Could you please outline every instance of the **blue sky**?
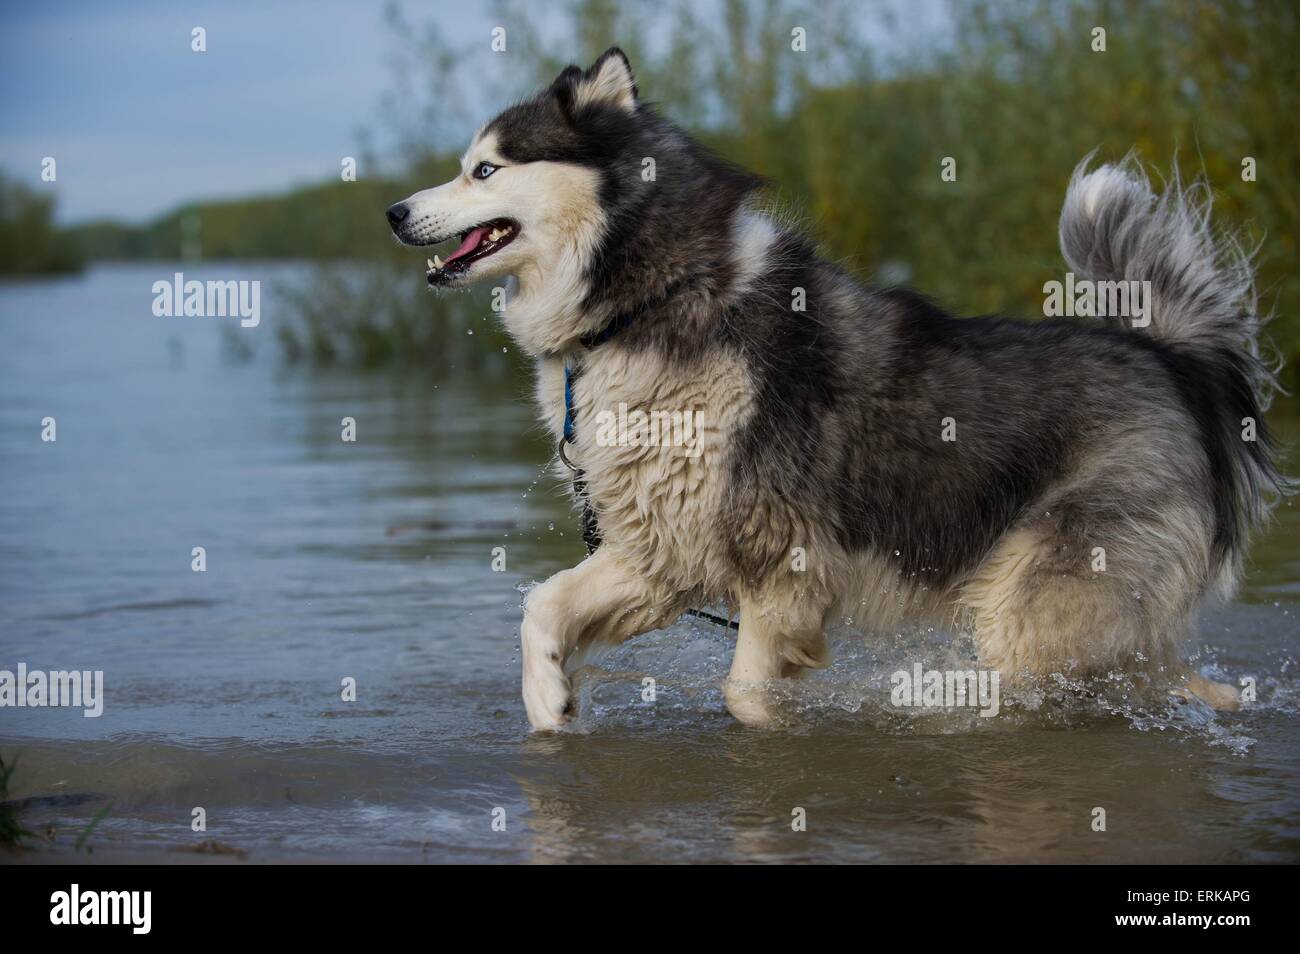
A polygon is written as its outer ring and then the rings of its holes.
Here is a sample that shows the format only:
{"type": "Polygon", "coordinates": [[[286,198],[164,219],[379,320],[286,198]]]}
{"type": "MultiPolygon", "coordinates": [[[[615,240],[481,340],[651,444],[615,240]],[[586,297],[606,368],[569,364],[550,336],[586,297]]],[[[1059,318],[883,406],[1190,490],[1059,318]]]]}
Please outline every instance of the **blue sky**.
{"type": "MultiPolygon", "coordinates": [[[[220,3],[161,0],[100,0],[23,4],[5,0],[0,10],[0,167],[38,188],[42,156],[56,158],[60,221],[108,217],[140,221],[186,200],[266,192],[337,175],[341,157],[358,153],[358,127],[374,124],[382,92],[391,86],[389,60],[397,48],[380,3],[361,0],[230,0],[220,3]],[[191,29],[199,25],[207,30],[207,53],[191,52],[191,29]]],[[[491,27],[478,5],[440,1],[405,5],[412,18],[437,17],[452,37],[486,41],[491,27]]]]}
{"type": "MultiPolygon", "coordinates": [[[[381,117],[382,96],[394,90],[394,59],[413,50],[392,32],[384,0],[54,0],[29,3],[0,1],[0,169],[39,189],[55,189],[61,223],[106,218],[141,222],[187,201],[269,193],[338,176],[342,157],[359,155],[361,128],[368,129],[380,157],[394,152],[381,117]],[[41,161],[48,155],[57,161],[57,183],[40,181],[41,161]],[[206,29],[207,52],[191,51],[191,29],[206,29]]],[[[489,46],[498,6],[481,0],[407,0],[398,7],[418,28],[434,22],[448,46],[469,54],[436,117],[419,116],[414,126],[456,139],[445,146],[457,151],[474,126],[501,104],[505,84],[494,82],[499,63],[489,46]]],[[[863,27],[891,11],[903,35],[932,30],[942,0],[887,0],[861,7],[843,0],[863,27]]],[[[562,15],[533,18],[549,51],[559,57],[577,52],[572,25],[562,15]]],[[[695,0],[696,15],[719,17],[717,0],[695,0]]]]}

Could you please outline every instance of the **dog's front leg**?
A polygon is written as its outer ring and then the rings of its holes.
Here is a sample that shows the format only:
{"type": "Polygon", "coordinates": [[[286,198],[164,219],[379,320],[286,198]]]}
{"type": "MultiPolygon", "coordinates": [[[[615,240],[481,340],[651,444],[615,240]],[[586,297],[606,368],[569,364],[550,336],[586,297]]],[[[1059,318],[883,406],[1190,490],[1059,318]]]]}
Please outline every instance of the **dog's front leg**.
{"type": "Polygon", "coordinates": [[[732,665],[724,689],[727,708],[738,721],[750,725],[767,725],[774,721],[775,715],[771,692],[773,679],[798,675],[809,668],[823,668],[830,664],[830,652],[823,634],[824,608],[820,603],[809,603],[779,595],[764,598],[742,597],[740,601],[741,620],[732,665]]]}
{"type": "Polygon", "coordinates": [[[672,621],[682,610],[680,598],[633,570],[607,545],[575,567],[557,573],[530,593],[525,603],[521,635],[523,698],[528,719],[535,730],[555,730],[575,714],[576,708],[564,664],[576,650],[594,644],[612,645],[672,621]]]}

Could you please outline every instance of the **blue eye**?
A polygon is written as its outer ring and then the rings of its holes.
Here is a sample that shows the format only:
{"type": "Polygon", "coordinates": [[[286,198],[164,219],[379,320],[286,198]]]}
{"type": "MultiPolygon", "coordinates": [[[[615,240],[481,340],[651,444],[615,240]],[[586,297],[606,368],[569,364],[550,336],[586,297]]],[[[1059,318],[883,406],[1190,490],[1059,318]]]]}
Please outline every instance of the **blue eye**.
{"type": "Polygon", "coordinates": [[[474,169],[472,173],[473,177],[477,179],[485,179],[492,175],[499,168],[487,162],[480,162],[474,169]]]}

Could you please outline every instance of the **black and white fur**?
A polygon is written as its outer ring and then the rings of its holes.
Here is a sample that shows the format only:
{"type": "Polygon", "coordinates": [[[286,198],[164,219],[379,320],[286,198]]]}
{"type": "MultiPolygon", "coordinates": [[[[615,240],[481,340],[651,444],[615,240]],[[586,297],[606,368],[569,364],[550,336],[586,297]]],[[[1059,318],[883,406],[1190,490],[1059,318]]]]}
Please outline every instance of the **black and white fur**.
{"type": "Polygon", "coordinates": [[[953,318],[913,291],[868,288],[822,257],[801,231],[760,210],[758,179],[711,154],[640,100],[626,56],[612,48],[587,71],[570,66],[542,93],[501,113],[474,136],[457,178],[390,209],[397,237],[408,244],[433,245],[488,221],[508,223],[512,242],[461,270],[430,268],[429,283],[448,287],[513,274],[519,281],[504,318],[509,332],[537,361],[540,415],[558,439],[564,415],[563,367],[580,369],[574,396],[578,433],[567,455],[581,470],[605,544],[579,565],[557,574],[529,594],[522,627],[524,703],[535,729],[556,729],[575,711],[565,664],[576,652],[671,624],[686,607],[719,601],[739,609],[741,624],[725,697],[732,714],[747,723],[769,722],[773,681],[828,663],[824,627],[846,616],[871,629],[910,620],[971,626],[983,665],[1014,679],[1144,668],[1222,708],[1235,705],[1235,692],[1181,669],[1176,655],[1207,595],[1234,592],[1248,539],[1281,484],[1263,417],[1274,381],[1258,358],[1252,269],[1246,256],[1210,232],[1208,196],[1175,180],[1157,197],[1136,161],[1074,170],[1059,223],[1062,250],[1077,279],[1151,281],[1154,298],[1150,325],[1141,331],[1095,319],[953,318]],[[703,420],[702,451],[602,443],[591,421],[622,404],[649,412],[695,409],[703,420]],[[593,349],[581,341],[618,320],[620,332],[593,349]],[[955,423],[956,440],[943,440],[945,419],[955,423]],[[1254,420],[1256,440],[1242,439],[1247,418],[1254,420]],[[802,288],[806,310],[791,307],[802,288]]]}

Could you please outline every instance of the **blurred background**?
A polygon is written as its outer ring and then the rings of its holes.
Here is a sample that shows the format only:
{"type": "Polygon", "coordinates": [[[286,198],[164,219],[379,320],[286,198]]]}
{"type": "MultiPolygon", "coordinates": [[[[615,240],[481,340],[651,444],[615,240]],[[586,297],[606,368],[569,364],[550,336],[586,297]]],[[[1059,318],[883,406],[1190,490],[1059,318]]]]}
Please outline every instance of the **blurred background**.
{"type": "MultiPolygon", "coordinates": [[[[957,312],[1042,315],[1042,283],[1061,276],[1056,218],[1071,169],[1090,150],[1111,161],[1134,149],[1157,169],[1206,176],[1217,197],[1216,218],[1257,249],[1261,301],[1293,382],[1300,337],[1296,244],[1300,152],[1297,5],[1292,1],[698,0],[367,4],[359,1],[72,3],[0,5],[0,670],[103,670],[104,715],[55,708],[0,708],[0,861],[36,856],[523,861],[1294,862],[1300,855],[1300,515],[1288,500],[1256,545],[1239,600],[1206,610],[1186,650],[1192,666],[1217,681],[1254,680],[1259,700],[1236,715],[1156,701],[1122,678],[1095,697],[1062,684],[1003,696],[999,719],[889,705],[890,674],[903,667],[967,668],[975,657],[968,637],[925,629],[863,634],[837,626],[834,666],[789,689],[790,731],[748,732],[727,715],[719,689],[732,653],[731,631],[687,618],[622,646],[575,673],[581,713],[571,733],[530,736],[519,697],[520,594],[585,555],[565,485],[545,474],[554,449],[531,409],[531,372],[499,329],[485,291],[438,297],[425,287],[423,250],[397,247],[382,214],[391,202],[450,177],[473,130],[503,106],[617,43],[629,52],[644,97],[729,157],[769,177],[776,202],[800,216],[830,255],[867,280],[914,285],[957,312]],[[155,316],[153,283],[184,279],[261,281],[261,321],[155,316]],[[1110,813],[1108,836],[1088,826],[1097,805],[1110,813]],[[808,808],[808,831],[791,831],[791,806],[808,808]],[[957,182],[939,180],[945,156],[957,159],[957,182]],[[207,809],[206,830],[190,827],[194,806],[207,809]]],[[[1288,447],[1300,431],[1292,402],[1278,401],[1269,416],[1288,447]]]]}
{"type": "Polygon", "coordinates": [[[1067,0],[796,3],[783,0],[641,3],[578,0],[543,7],[522,3],[374,5],[355,3],[193,6],[85,4],[80,18],[66,9],[5,9],[0,76],[7,88],[0,145],[0,271],[24,273],[76,269],[101,260],[318,260],[321,273],[275,332],[284,359],[366,366],[427,361],[463,343],[463,321],[428,319],[450,308],[419,287],[419,253],[396,249],[380,212],[390,201],[449,178],[472,130],[501,106],[547,82],[569,61],[586,65],[615,39],[630,53],[643,95],[732,159],[769,177],[780,200],[801,213],[828,253],[867,279],[913,284],[961,313],[1041,313],[1043,283],[1062,271],[1054,232],[1064,185],[1075,163],[1092,148],[1111,161],[1133,149],[1159,169],[1206,176],[1218,197],[1217,220],[1257,244],[1262,306],[1277,313],[1271,336],[1290,359],[1300,353],[1300,286],[1296,250],[1300,104],[1295,3],[1251,0],[1067,0]],[[49,154],[61,162],[56,183],[40,181],[40,161],[49,154]],[[958,181],[941,183],[938,164],[945,155],[957,158],[958,181]],[[190,27],[207,29],[207,53],[189,51],[190,27]],[[489,49],[493,26],[507,28],[505,53],[489,49]],[[807,31],[807,53],[791,50],[792,28],[807,31]],[[356,159],[356,182],[340,180],[344,156],[356,159]],[[1255,159],[1255,181],[1242,181],[1245,157],[1255,159]],[[1105,52],[1093,51],[1096,27],[1105,29],[1105,52]]]}

